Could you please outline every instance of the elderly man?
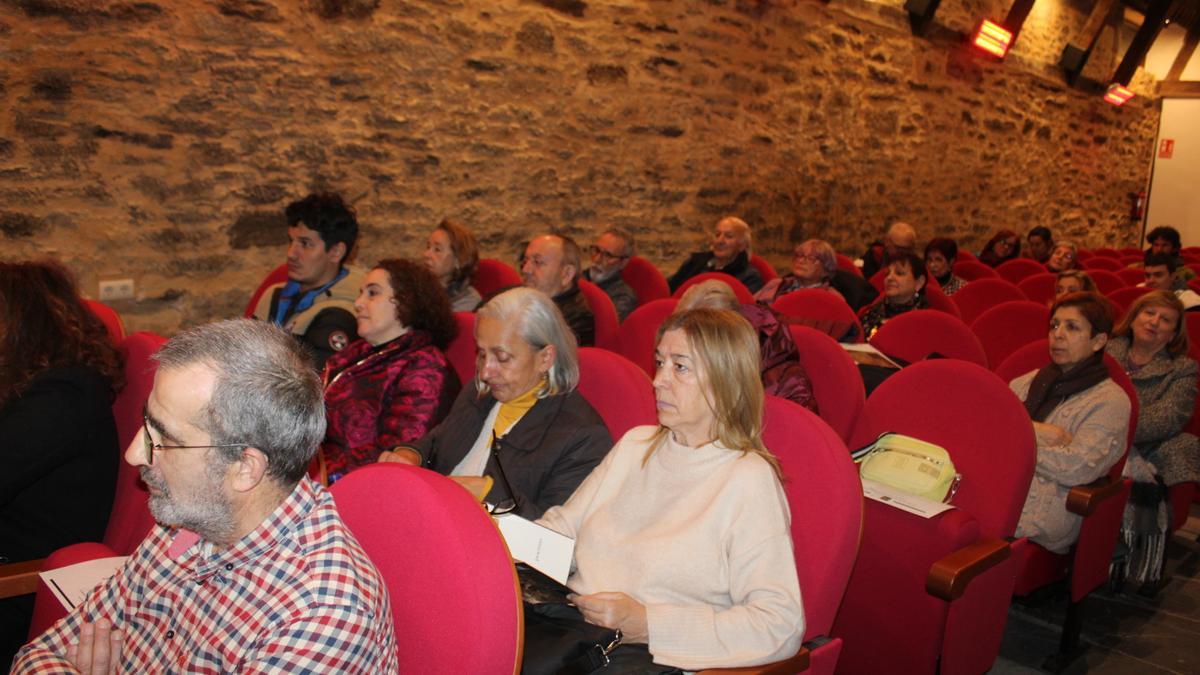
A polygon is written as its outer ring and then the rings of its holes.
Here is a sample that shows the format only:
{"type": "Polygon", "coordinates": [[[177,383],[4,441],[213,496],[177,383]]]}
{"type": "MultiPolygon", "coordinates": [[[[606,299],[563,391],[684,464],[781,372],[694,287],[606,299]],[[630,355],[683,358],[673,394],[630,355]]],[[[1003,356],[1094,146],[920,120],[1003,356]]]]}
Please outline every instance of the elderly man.
{"type": "Polygon", "coordinates": [[[862,274],[864,278],[870,280],[879,270],[884,268],[889,259],[901,253],[914,253],[917,236],[915,229],[906,222],[898,221],[890,226],[881,242],[874,242],[863,256],[862,274]]]}
{"type": "Polygon", "coordinates": [[[577,243],[567,235],[549,234],[536,237],[527,245],[522,261],[521,271],[525,286],[540,291],[550,297],[559,309],[575,335],[579,346],[594,346],[595,326],[594,316],[586,299],[578,285],[581,269],[581,252],[577,243]]]}
{"type": "Polygon", "coordinates": [[[722,272],[737,278],[753,293],[761,289],[764,282],[760,274],[750,263],[751,232],[748,224],[739,218],[731,216],[727,216],[718,221],[708,251],[702,251],[692,254],[668,280],[672,293],[693,277],[705,272],[722,272]]]}
{"type": "Polygon", "coordinates": [[[1168,253],[1151,253],[1146,254],[1144,258],[1144,268],[1145,280],[1140,286],[1157,290],[1162,290],[1174,293],[1184,305],[1185,311],[1196,311],[1200,306],[1200,295],[1189,288],[1186,283],[1179,279],[1177,275],[1176,258],[1168,253]]]}
{"type": "Polygon", "coordinates": [[[613,228],[604,231],[590,248],[592,264],[583,274],[583,278],[597,285],[612,299],[620,320],[624,319],[637,305],[636,295],[627,283],[622,279],[621,272],[634,253],[634,239],[632,234],[620,229],[613,228]]]}
{"type": "Polygon", "coordinates": [[[283,672],[395,673],[399,669],[389,599],[379,573],[341,521],[330,494],[306,477],[306,468],[325,432],[321,384],[300,346],[282,330],[263,322],[236,320],[203,326],[177,335],[156,354],[159,366],[145,410],[144,427],[125,453],[125,460],[138,467],[150,493],[149,509],[159,524],[113,577],[93,591],[77,608],[18,654],[13,672],[283,672]]]}

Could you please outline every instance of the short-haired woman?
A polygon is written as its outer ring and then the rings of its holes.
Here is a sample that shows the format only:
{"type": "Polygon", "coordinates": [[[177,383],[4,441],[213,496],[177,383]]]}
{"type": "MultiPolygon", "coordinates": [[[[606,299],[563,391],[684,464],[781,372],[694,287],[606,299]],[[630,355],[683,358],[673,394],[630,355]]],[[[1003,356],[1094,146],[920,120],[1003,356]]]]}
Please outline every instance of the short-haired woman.
{"type": "Polygon", "coordinates": [[[757,302],[770,303],[779,297],[793,291],[808,288],[823,290],[842,295],[829,284],[838,270],[836,252],[828,242],[818,239],[810,239],[795,246],[790,273],[767,282],[753,297],[757,302]]]}
{"type": "Polygon", "coordinates": [[[360,466],[376,462],[382,453],[422,437],[446,416],[461,386],[443,351],[456,334],[456,324],[447,301],[432,273],[420,264],[409,260],[387,259],[379,262],[366,276],[354,305],[360,339],[330,357],[324,368],[325,395],[328,427],[320,452],[329,483],[360,466]]]}
{"type": "Polygon", "coordinates": [[[688,670],[760,664],[792,656],[799,648],[805,622],[790,533],[788,505],[780,483],[779,464],[761,441],[763,401],[754,331],[743,318],[732,312],[704,308],[671,315],[659,329],[654,383],[659,425],[632,428],[563,506],[549,510],[539,522],[576,540],[573,572],[568,580],[573,602],[587,622],[621,630],[626,644],[613,653],[620,672],[653,672],[651,663],[688,670]]]}
{"type": "Polygon", "coordinates": [[[423,262],[435,275],[445,290],[452,311],[474,312],[482,301],[481,294],[470,284],[478,264],[478,247],[473,233],[463,224],[450,219],[444,219],[429,236],[426,249],[422,256],[423,262]]]}
{"type": "Polygon", "coordinates": [[[1075,269],[1063,271],[1058,273],[1055,286],[1055,299],[1070,293],[1081,292],[1096,292],[1097,290],[1095,283],[1086,271],[1075,269]]]}
{"type": "Polygon", "coordinates": [[[927,276],[926,267],[921,258],[910,252],[900,252],[890,257],[884,282],[884,291],[880,298],[860,311],[860,318],[865,335],[869,340],[885,322],[898,315],[917,309],[924,309],[929,306],[924,292],[927,276]]]}
{"type": "Polygon", "coordinates": [[[1049,258],[1045,264],[1047,270],[1056,274],[1068,270],[1078,269],[1077,248],[1076,244],[1070,241],[1063,240],[1056,243],[1049,258]]]}
{"type": "Polygon", "coordinates": [[[477,357],[474,386],[465,387],[445,420],[425,436],[396,453],[389,453],[384,460],[423,464],[445,475],[461,478],[468,487],[478,486],[469,479],[490,476],[494,483],[484,499],[492,505],[533,519],[566,499],[609,450],[613,441],[601,418],[576,389],[579,373],[576,339],[552,300],[537,290],[521,287],[497,295],[478,311],[475,326],[477,357]]]}
{"type": "Polygon", "coordinates": [[[953,274],[953,267],[956,261],[958,246],[953,239],[942,237],[931,239],[925,249],[925,262],[928,272],[938,283],[943,294],[949,296],[954,294],[966,286],[967,281],[953,274]]]}
{"type": "Polygon", "coordinates": [[[1081,517],[1066,510],[1067,494],[1072,487],[1092,482],[1106,474],[1124,453],[1131,403],[1121,387],[1113,382],[1103,361],[1104,349],[1113,327],[1112,308],[1106,299],[1096,293],[1080,292],[1060,297],[1052,306],[1049,327],[1050,365],[1014,379],[1009,387],[1022,399],[1031,418],[1038,448],[1035,472],[1015,535],[1028,538],[1055,553],[1065,553],[1078,538],[1081,517]]]}
{"type": "Polygon", "coordinates": [[[1173,293],[1159,290],[1148,293],[1135,300],[1116,328],[1106,351],[1125,367],[1137,392],[1139,412],[1126,472],[1135,479],[1123,533],[1130,548],[1129,578],[1141,583],[1158,581],[1161,571],[1166,537],[1170,529],[1170,510],[1165,501],[1165,488],[1176,484],[1200,480],[1200,439],[1183,430],[1193,414],[1197,392],[1198,367],[1196,362],[1188,357],[1189,341],[1182,303],[1173,293]]]}

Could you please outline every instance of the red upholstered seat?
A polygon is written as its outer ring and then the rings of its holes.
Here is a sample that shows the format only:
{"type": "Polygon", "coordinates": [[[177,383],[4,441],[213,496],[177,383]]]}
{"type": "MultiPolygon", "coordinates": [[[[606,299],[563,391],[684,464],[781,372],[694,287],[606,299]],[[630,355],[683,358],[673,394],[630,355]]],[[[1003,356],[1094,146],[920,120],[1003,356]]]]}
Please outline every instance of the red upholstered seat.
{"type": "Polygon", "coordinates": [[[1099,257],[1105,257],[1118,260],[1124,255],[1121,251],[1111,248],[1102,248],[1093,249],[1094,256],[1099,257]]]}
{"type": "Polygon", "coordinates": [[[669,286],[665,277],[660,270],[646,259],[636,255],[630,257],[621,272],[622,278],[630,287],[637,297],[637,305],[640,306],[654,300],[670,297],[669,286]]]}
{"type": "Polygon", "coordinates": [[[932,310],[914,310],[895,317],[885,323],[869,342],[883,353],[913,363],[923,360],[933,352],[947,358],[965,360],[986,368],[987,362],[984,350],[979,340],[965,323],[952,316],[932,310]]]}
{"type": "Polygon", "coordinates": [[[1127,247],[1119,249],[1120,253],[1124,256],[1132,255],[1136,255],[1140,256],[1144,253],[1141,249],[1134,247],[1127,247]]]}
{"type": "Polygon", "coordinates": [[[862,270],[854,262],[854,260],[840,253],[836,255],[837,265],[839,269],[857,274],[860,277],[862,277],[862,270]]]}
{"type": "Polygon", "coordinates": [[[1033,275],[1047,272],[1045,266],[1033,260],[1025,258],[1014,258],[1003,263],[995,268],[997,275],[1013,284],[1017,284],[1026,277],[1033,275]]]}
{"type": "Polygon", "coordinates": [[[613,440],[618,440],[630,429],[636,426],[657,423],[655,396],[650,379],[642,369],[618,353],[598,348],[584,347],[579,350],[580,378],[578,388],[580,393],[602,417],[613,440]]]}
{"type": "Polygon", "coordinates": [[[986,353],[988,364],[994,369],[1010,354],[1026,344],[1046,338],[1049,318],[1048,308],[1044,305],[1026,300],[1001,303],[985,311],[971,325],[971,330],[979,339],[986,353]]]}
{"type": "Polygon", "coordinates": [[[474,336],[475,312],[455,312],[455,318],[457,326],[457,333],[447,346],[444,352],[460,381],[464,387],[469,386],[475,376],[476,358],[476,344],[474,336]]]}
{"type": "Polygon", "coordinates": [[[1130,286],[1117,289],[1105,294],[1112,303],[1116,307],[1118,319],[1125,314],[1134,301],[1143,295],[1153,291],[1154,289],[1146,287],[1130,286]]]}
{"type": "Polygon", "coordinates": [[[244,311],[244,316],[248,318],[253,317],[254,311],[263,294],[270,286],[287,281],[287,264],[285,262],[272,270],[262,281],[251,297],[244,311]]]}
{"type": "Polygon", "coordinates": [[[995,269],[983,263],[977,261],[965,260],[960,260],[953,265],[953,274],[967,281],[973,281],[979,279],[987,279],[996,278],[998,275],[995,269]]]}
{"type": "Polygon", "coordinates": [[[1083,248],[1077,248],[1076,253],[1076,259],[1081,262],[1090,258],[1094,257],[1094,253],[1091,250],[1083,248]]]}
{"type": "Polygon", "coordinates": [[[760,256],[751,254],[749,258],[749,262],[759,273],[765,283],[779,277],[773,266],[764,258],[760,256]]]}
{"type": "Polygon", "coordinates": [[[617,351],[644,371],[651,378],[654,374],[654,355],[656,332],[663,321],[675,311],[678,301],[673,298],[657,299],[637,308],[627,316],[618,329],[617,351]]]}
{"type": "Polygon", "coordinates": [[[125,330],[123,322],[119,314],[112,308],[102,303],[84,298],[83,302],[85,307],[103,323],[110,338],[113,344],[119,346],[121,342],[125,337],[125,330]]]}
{"type": "Polygon", "coordinates": [[[1118,259],[1110,257],[1098,255],[1094,255],[1086,259],[1080,258],[1080,264],[1086,270],[1090,271],[1095,270],[1116,271],[1122,268],[1122,265],[1118,259]]]}
{"type": "Polygon", "coordinates": [[[1119,261],[1123,267],[1136,266],[1140,267],[1142,265],[1144,258],[1144,254],[1140,253],[1134,254],[1123,254],[1119,261]]]}
{"type": "MultiPolygon", "coordinates": [[[[148,493],[140,480],[138,469],[121,459],[119,463],[113,505],[102,544],[91,543],[77,544],[60,549],[47,558],[44,569],[52,569],[96,558],[131,554],[155,524],[147,506],[148,493]]],[[[129,335],[119,346],[124,360],[125,386],[114,401],[112,408],[116,423],[119,447],[123,452],[142,429],[144,407],[152,387],[157,364],[150,357],[165,343],[165,338],[151,333],[139,332],[129,335]]],[[[39,635],[66,613],[44,582],[39,580],[30,637],[39,635]]]]}
{"type": "Polygon", "coordinates": [[[426,469],[393,463],[372,464],[348,474],[331,488],[340,515],[382,575],[391,598],[401,673],[519,673],[523,624],[521,595],[512,561],[504,541],[490,517],[466,490],[447,478],[426,469]]]}
{"type": "MultiPolygon", "coordinates": [[[[1047,670],[1060,673],[1079,653],[1078,645],[1082,619],[1082,600],[1109,578],[1109,569],[1131,487],[1131,481],[1120,478],[1126,458],[1124,454],[1105,476],[1090,485],[1074,487],[1069,494],[1065,508],[1083,517],[1078,541],[1067,555],[1053,553],[1025,539],[1018,540],[1013,546],[1017,572],[1014,594],[1023,595],[1065,578],[1069,579],[1070,601],[1062,632],[1059,652],[1049,657],[1044,665],[1047,670]]],[[[1049,363],[1048,340],[1039,340],[1015,352],[995,370],[1006,382],[1049,363]]],[[[1114,382],[1121,386],[1130,400],[1131,406],[1126,452],[1134,437],[1139,407],[1135,389],[1124,370],[1112,357],[1105,355],[1104,361],[1114,382]]]]}
{"type": "Polygon", "coordinates": [[[840,295],[819,289],[801,289],[779,296],[771,305],[772,309],[782,315],[789,317],[796,317],[820,321],[844,322],[855,327],[853,342],[863,342],[863,331],[859,318],[840,295]]]}
{"type": "Polygon", "coordinates": [[[957,306],[963,322],[969,325],[983,312],[1001,303],[1028,299],[1014,284],[999,278],[991,279],[981,279],[971,282],[951,297],[957,306]]]}
{"type": "Polygon", "coordinates": [[[610,297],[598,286],[581,278],[578,283],[581,291],[588,303],[593,315],[595,326],[595,346],[605,349],[615,350],[616,346],[618,325],[620,323],[616,309],[610,297]]]}
{"type": "Polygon", "coordinates": [[[511,266],[497,259],[481,258],[479,261],[472,279],[472,284],[485,301],[500,291],[510,287],[522,285],[523,281],[519,272],[511,266]]]}
{"type": "Polygon", "coordinates": [[[864,530],[859,556],[832,634],[845,640],[839,673],[981,673],[990,668],[998,653],[1013,586],[1013,564],[1007,539],[1014,533],[1034,470],[1036,451],[1034,435],[1023,405],[998,377],[974,364],[949,359],[917,363],[888,378],[873,392],[860,415],[850,447],[861,447],[887,430],[904,433],[945,447],[963,478],[953,502],[957,508],[926,519],[870,499],[865,501],[864,530]]]}
{"type": "Polygon", "coordinates": [[[947,314],[957,319],[961,319],[961,313],[952,298],[945,295],[936,284],[931,284],[926,287],[924,291],[929,305],[929,309],[947,314]]]}
{"type": "Polygon", "coordinates": [[[1126,267],[1118,271],[1117,274],[1127,286],[1135,286],[1145,281],[1145,272],[1141,267],[1135,268],[1130,268],[1126,267]]]}
{"type": "Polygon", "coordinates": [[[853,426],[865,402],[865,392],[863,382],[854,362],[841,346],[824,333],[804,326],[792,325],[789,329],[798,352],[798,359],[811,381],[820,417],[845,441],[849,441],[853,426]]]}
{"type": "Polygon", "coordinates": [[[1091,269],[1086,271],[1096,284],[1099,293],[1107,294],[1118,289],[1126,287],[1126,283],[1116,272],[1102,269],[1091,269]]]}
{"type": "Polygon", "coordinates": [[[1026,296],[1031,301],[1049,306],[1055,296],[1055,288],[1057,280],[1057,274],[1047,273],[1031,275],[1020,281],[1017,286],[1026,296]]]}
{"type": "Polygon", "coordinates": [[[976,255],[965,249],[960,249],[957,253],[956,258],[959,260],[964,260],[979,261],[976,255]]]}
{"type": "Polygon", "coordinates": [[[688,289],[695,285],[708,280],[717,280],[729,285],[740,303],[747,304],[754,302],[753,295],[744,284],[731,275],[721,272],[704,272],[689,279],[678,287],[671,297],[678,301],[688,289]]]}

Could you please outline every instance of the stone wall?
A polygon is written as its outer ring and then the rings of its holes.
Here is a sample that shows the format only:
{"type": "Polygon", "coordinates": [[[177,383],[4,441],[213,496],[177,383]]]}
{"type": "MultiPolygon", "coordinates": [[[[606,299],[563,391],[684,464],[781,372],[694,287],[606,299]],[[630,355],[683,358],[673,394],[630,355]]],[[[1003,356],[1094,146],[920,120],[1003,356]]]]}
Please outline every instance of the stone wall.
{"type": "MultiPolygon", "coordinates": [[[[792,240],[819,235],[853,255],[891,219],[906,218],[926,236],[953,234],[974,250],[995,230],[1044,224],[1090,245],[1135,245],[1139,227],[1129,222],[1127,195],[1146,184],[1158,111],[1143,97],[1118,110],[1054,77],[1051,62],[1087,11],[1081,2],[1061,2],[1050,30],[1027,29],[1011,62],[999,63],[972,54],[944,27],[928,39],[912,36],[898,1],[805,3],[782,0],[493,0],[194,0],[122,2],[101,0],[0,0],[0,257],[57,256],[71,264],[92,296],[100,279],[131,277],[137,284],[137,300],[114,303],[132,329],[171,332],[183,326],[240,313],[258,279],[282,260],[282,207],[313,189],[337,189],[355,202],[364,228],[358,261],[418,254],[432,225],[447,215],[475,226],[486,255],[512,260],[519,240],[554,226],[586,239],[609,223],[635,229],[644,254],[669,272],[721,214],[739,213],[755,227],[757,250],[783,265],[792,240]]],[[[982,10],[1002,13],[1005,2],[946,0],[946,27],[966,31],[982,10]]]]}

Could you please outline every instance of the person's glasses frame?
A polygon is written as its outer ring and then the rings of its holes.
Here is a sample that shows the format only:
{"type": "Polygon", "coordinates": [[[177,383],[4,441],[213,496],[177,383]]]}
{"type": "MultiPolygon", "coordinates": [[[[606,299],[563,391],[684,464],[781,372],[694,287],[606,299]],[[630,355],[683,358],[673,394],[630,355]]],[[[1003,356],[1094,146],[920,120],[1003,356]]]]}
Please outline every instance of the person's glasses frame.
{"type": "Polygon", "coordinates": [[[628,259],[630,255],[619,255],[613,254],[603,249],[596,245],[592,245],[587,248],[589,252],[593,257],[598,255],[606,260],[613,261],[619,261],[628,259]]]}
{"type": "Polygon", "coordinates": [[[146,464],[151,467],[154,463],[154,456],[155,450],[183,449],[231,448],[245,448],[250,446],[244,443],[226,444],[200,445],[165,445],[153,442],[150,435],[150,428],[148,420],[148,414],[143,413],[143,436],[146,464]]]}

